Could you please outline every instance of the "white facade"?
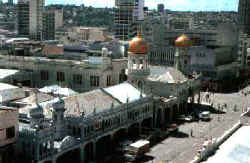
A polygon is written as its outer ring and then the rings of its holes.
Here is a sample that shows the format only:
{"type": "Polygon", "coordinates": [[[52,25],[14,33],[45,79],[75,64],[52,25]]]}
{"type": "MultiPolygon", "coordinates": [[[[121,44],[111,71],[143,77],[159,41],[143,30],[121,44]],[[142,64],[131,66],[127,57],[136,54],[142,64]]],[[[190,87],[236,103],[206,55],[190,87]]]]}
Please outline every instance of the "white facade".
{"type": "Polygon", "coordinates": [[[40,39],[40,38],[42,34],[42,15],[44,8],[45,4],[45,0],[30,0],[29,3],[29,33],[31,38],[34,39],[40,39]]]}
{"type": "Polygon", "coordinates": [[[55,29],[59,29],[58,28],[63,26],[63,9],[58,9],[54,11],[55,13],[55,29]]]}
{"type": "Polygon", "coordinates": [[[138,5],[137,7],[136,4],[133,12],[133,16],[138,18],[136,19],[138,20],[144,20],[144,2],[145,4],[144,0],[139,0],[138,5]]]}

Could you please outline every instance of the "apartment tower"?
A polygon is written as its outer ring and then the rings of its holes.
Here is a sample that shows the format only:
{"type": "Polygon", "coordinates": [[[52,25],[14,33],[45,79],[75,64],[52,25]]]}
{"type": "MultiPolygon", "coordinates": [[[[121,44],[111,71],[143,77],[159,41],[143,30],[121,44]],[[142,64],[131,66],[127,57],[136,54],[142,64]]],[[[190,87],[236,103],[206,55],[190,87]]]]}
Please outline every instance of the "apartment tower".
{"type": "Polygon", "coordinates": [[[116,0],[115,3],[115,11],[114,22],[115,26],[114,28],[115,32],[115,36],[116,38],[121,40],[126,41],[136,36],[137,32],[138,25],[144,20],[144,0],[116,0]]]}
{"type": "Polygon", "coordinates": [[[17,5],[17,23],[18,35],[22,37],[29,37],[29,1],[27,0],[18,0],[17,5]]]}
{"type": "Polygon", "coordinates": [[[238,12],[239,16],[239,26],[242,31],[247,34],[250,35],[250,0],[239,0],[238,12]]]}
{"type": "Polygon", "coordinates": [[[29,3],[29,34],[31,39],[37,40],[41,40],[42,38],[42,29],[43,13],[45,4],[45,0],[30,0],[29,3]]]}

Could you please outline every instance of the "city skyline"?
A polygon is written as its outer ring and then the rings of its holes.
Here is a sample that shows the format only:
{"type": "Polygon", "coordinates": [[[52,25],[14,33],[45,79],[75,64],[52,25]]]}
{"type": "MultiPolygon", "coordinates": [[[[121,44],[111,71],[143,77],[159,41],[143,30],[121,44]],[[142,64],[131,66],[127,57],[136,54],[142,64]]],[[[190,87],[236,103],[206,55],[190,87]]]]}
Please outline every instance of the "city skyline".
{"type": "MultiPolygon", "coordinates": [[[[157,8],[157,4],[162,3],[164,4],[166,9],[168,9],[176,11],[237,11],[238,9],[238,4],[239,0],[145,0],[145,6],[149,7],[151,9],[155,9],[157,8]]],[[[46,0],[46,5],[55,4],[70,4],[81,5],[83,2],[85,6],[100,7],[114,7],[114,1],[116,0],[66,0],[46,0]]],[[[3,2],[7,2],[7,0],[3,0],[3,2]]],[[[16,3],[17,0],[15,0],[16,3]]]]}

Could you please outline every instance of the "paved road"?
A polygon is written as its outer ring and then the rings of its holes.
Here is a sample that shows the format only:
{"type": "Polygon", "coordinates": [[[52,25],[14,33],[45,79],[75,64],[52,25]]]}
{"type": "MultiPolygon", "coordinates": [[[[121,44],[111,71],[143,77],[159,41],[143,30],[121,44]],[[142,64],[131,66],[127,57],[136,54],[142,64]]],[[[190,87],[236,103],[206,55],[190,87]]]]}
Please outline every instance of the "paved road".
{"type": "Polygon", "coordinates": [[[250,95],[246,96],[240,93],[234,93],[230,94],[218,94],[210,95],[210,98],[216,108],[218,104],[223,105],[225,102],[227,105],[227,113],[223,114],[219,114],[213,113],[211,114],[212,120],[209,122],[201,122],[203,121],[198,122],[186,123],[182,124],[179,129],[179,134],[170,136],[155,146],[151,148],[151,151],[147,155],[155,157],[153,161],[148,161],[148,163],[156,162],[155,163],[159,160],[170,160],[174,163],[186,163],[192,160],[195,155],[196,151],[200,148],[205,140],[211,138],[215,138],[219,137],[227,130],[231,128],[234,124],[238,122],[243,106],[250,106],[250,95]],[[236,113],[233,108],[236,103],[238,111],[236,113]],[[189,136],[192,129],[194,137],[189,136]]]}

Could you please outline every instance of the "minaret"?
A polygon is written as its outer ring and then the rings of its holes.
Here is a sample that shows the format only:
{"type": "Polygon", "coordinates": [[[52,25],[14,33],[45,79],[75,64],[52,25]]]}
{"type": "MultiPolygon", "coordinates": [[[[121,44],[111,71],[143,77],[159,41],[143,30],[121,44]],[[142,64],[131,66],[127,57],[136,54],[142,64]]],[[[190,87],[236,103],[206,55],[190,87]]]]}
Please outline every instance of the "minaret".
{"type": "Polygon", "coordinates": [[[180,60],[179,56],[180,58],[179,53],[179,48],[176,48],[175,57],[175,68],[178,70],[180,70],[180,66],[179,68],[180,64],[180,60]]]}
{"type": "Polygon", "coordinates": [[[64,113],[66,109],[65,110],[65,105],[64,101],[60,98],[59,97],[59,101],[58,101],[52,105],[53,107],[53,122],[55,129],[55,138],[56,140],[60,140],[64,138],[65,134],[65,130],[64,127],[65,129],[64,113]]]}
{"type": "Polygon", "coordinates": [[[146,77],[149,75],[150,71],[148,63],[148,50],[149,48],[146,41],[144,41],[143,37],[142,39],[141,30],[138,30],[137,36],[134,38],[129,42],[128,55],[128,80],[133,83],[137,84],[138,86],[142,88],[143,85],[146,77]]]}
{"type": "Polygon", "coordinates": [[[191,40],[186,36],[188,35],[183,34],[175,40],[176,53],[175,54],[175,68],[185,74],[187,74],[189,73],[190,63],[190,56],[189,58],[188,53],[189,47],[193,46],[191,40]]]}
{"type": "Polygon", "coordinates": [[[29,112],[30,116],[30,124],[31,128],[41,129],[43,126],[43,121],[44,117],[43,110],[41,106],[37,104],[35,104],[30,110],[29,112]]]}

